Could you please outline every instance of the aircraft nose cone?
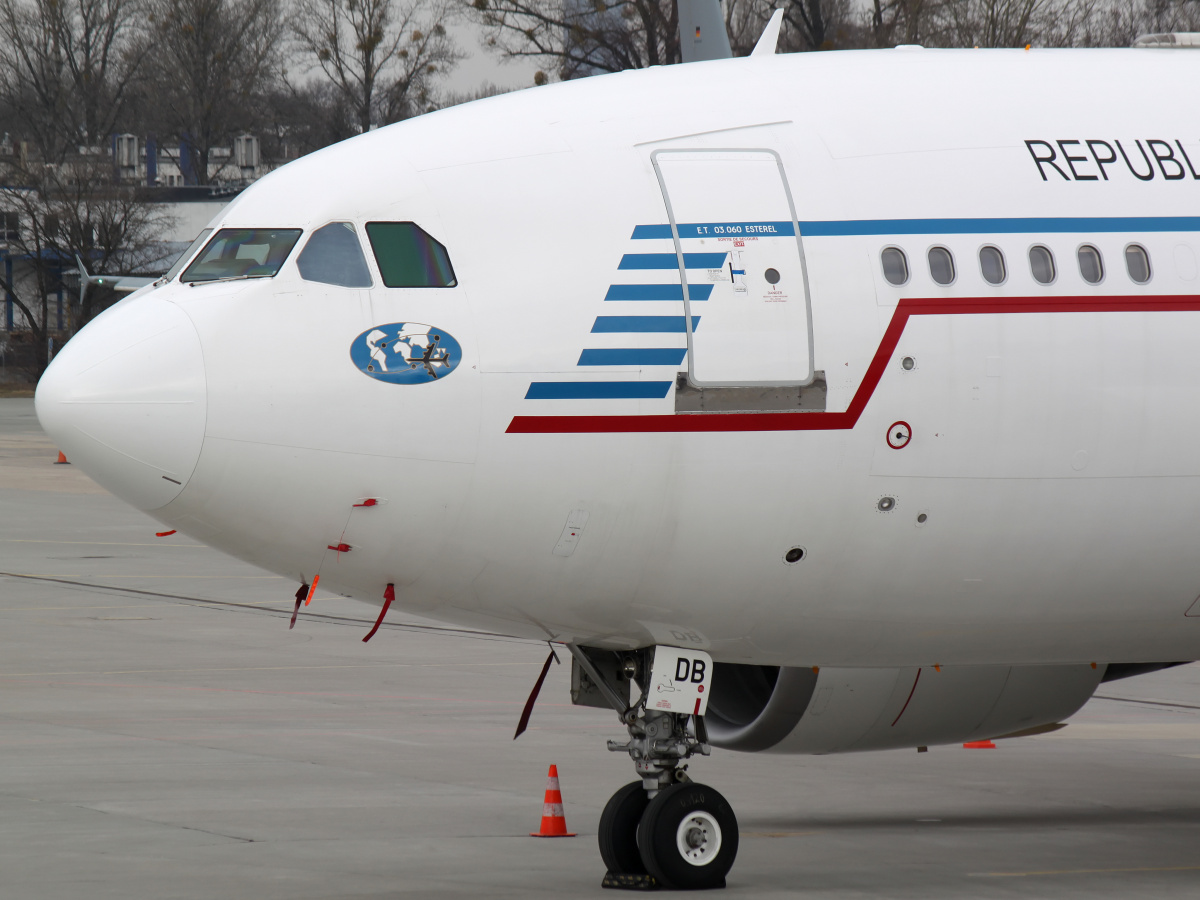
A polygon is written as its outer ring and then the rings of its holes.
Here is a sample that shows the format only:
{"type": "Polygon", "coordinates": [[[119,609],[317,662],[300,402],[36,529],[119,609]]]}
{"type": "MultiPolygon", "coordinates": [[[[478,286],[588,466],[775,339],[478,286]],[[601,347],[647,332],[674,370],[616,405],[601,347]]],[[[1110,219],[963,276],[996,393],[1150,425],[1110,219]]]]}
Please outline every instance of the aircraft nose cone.
{"type": "Polygon", "coordinates": [[[201,450],[206,422],[206,382],[200,339],[189,317],[177,305],[152,295],[122,303],[91,322],[66,344],[43,375],[36,390],[35,407],[41,425],[68,458],[107,490],[142,510],[152,510],[166,505],[180,493],[193,472],[201,450]]]}

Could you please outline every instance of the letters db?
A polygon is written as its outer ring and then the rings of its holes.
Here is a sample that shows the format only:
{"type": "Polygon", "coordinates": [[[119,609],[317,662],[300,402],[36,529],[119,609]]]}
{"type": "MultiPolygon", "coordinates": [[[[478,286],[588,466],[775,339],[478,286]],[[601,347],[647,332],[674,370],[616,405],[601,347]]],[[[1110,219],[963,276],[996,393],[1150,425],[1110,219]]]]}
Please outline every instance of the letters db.
{"type": "Polygon", "coordinates": [[[705,652],[692,649],[682,649],[660,645],[656,647],[651,675],[647,708],[686,714],[704,715],[710,690],[713,665],[711,657],[705,652]]]}

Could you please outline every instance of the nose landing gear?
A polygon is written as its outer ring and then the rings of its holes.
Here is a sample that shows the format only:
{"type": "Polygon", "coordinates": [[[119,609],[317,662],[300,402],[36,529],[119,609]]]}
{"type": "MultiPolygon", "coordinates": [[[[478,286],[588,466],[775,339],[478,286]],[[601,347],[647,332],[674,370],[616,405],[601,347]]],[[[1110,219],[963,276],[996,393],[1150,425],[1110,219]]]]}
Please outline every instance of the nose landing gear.
{"type": "Polygon", "coordinates": [[[628,752],[641,780],[625,785],[610,798],[600,818],[598,844],[607,871],[604,887],[642,890],[663,887],[688,890],[723,887],[738,850],[738,824],[729,803],[713,788],[690,781],[684,761],[693,755],[711,753],[702,716],[646,708],[652,648],[616,659],[614,654],[569,646],[580,672],[573,681],[584,685],[575,695],[589,691],[618,712],[630,735],[628,743],[608,742],[609,750],[628,752]],[[631,705],[622,701],[618,684],[622,676],[640,686],[641,697],[631,705]]]}

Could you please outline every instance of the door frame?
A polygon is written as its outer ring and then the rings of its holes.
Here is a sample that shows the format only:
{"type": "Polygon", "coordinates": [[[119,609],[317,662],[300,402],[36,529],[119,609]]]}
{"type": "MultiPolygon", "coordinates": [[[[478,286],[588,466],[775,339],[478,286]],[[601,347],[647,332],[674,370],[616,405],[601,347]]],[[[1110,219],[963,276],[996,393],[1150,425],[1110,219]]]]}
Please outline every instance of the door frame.
{"type": "Polygon", "coordinates": [[[651,152],[650,158],[666,208],[678,264],[683,296],[684,318],[687,346],[687,380],[694,387],[750,387],[805,386],[813,384],[816,374],[810,286],[806,259],[800,227],[788,179],[779,152],[767,147],[662,147],[651,152]],[[694,377],[694,354],[691,304],[683,252],[672,203],[658,159],[659,155],[665,153],[753,153],[768,154],[774,158],[778,169],[793,226],[801,268],[808,347],[809,371],[803,381],[701,382],[694,377]]]}

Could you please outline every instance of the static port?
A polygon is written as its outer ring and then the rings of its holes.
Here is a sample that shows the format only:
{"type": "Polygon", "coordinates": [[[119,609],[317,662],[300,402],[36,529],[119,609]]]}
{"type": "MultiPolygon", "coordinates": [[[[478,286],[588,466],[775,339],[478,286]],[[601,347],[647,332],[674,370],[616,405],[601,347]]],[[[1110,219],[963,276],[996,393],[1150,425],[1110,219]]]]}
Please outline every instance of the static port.
{"type": "Polygon", "coordinates": [[[889,512],[895,508],[897,502],[895,497],[888,496],[880,498],[877,504],[877,509],[881,512],[889,512]]]}
{"type": "Polygon", "coordinates": [[[917,524],[924,524],[928,518],[926,513],[920,513],[917,517],[917,524]]]}
{"type": "Polygon", "coordinates": [[[915,366],[915,362],[914,358],[910,356],[907,356],[902,359],[901,364],[903,369],[908,370],[912,370],[915,366]]]}
{"type": "Polygon", "coordinates": [[[786,552],[784,556],[785,563],[792,564],[797,563],[803,559],[805,555],[805,550],[801,547],[793,547],[786,552]]]}

